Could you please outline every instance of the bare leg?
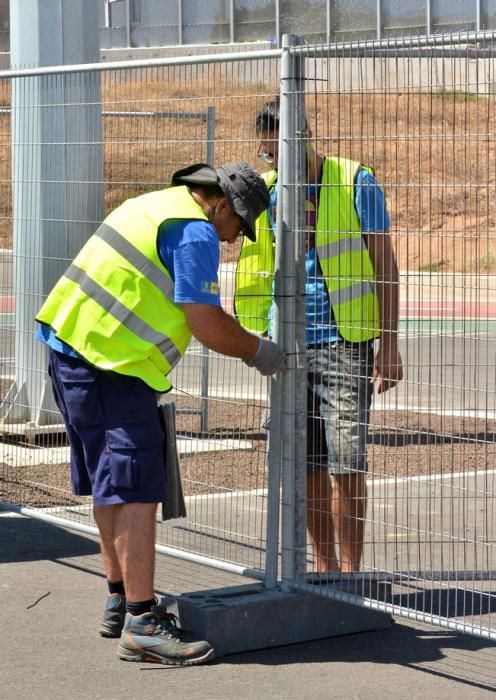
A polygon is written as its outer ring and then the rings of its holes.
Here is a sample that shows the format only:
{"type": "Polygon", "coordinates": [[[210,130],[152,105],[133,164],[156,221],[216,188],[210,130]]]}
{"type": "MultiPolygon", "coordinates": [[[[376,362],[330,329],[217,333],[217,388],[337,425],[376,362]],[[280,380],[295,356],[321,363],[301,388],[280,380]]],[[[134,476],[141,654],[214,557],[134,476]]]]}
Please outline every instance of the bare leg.
{"type": "Polygon", "coordinates": [[[307,474],[307,527],[315,559],[315,571],[320,572],[333,572],[340,571],[336,555],[333,514],[331,506],[332,486],[329,474],[326,470],[320,470],[307,474]]]}
{"type": "Polygon", "coordinates": [[[336,531],[336,537],[340,550],[341,572],[356,572],[360,570],[360,563],[363,551],[366,503],[365,473],[354,473],[356,474],[337,475],[333,476],[333,484],[331,504],[336,531]]]}
{"type": "Polygon", "coordinates": [[[102,553],[106,575],[109,580],[123,580],[128,602],[148,601],[154,597],[153,582],[154,578],[155,556],[154,544],[155,540],[155,515],[157,504],[141,503],[132,503],[112,506],[95,507],[95,518],[99,527],[102,553]]]}
{"type": "Polygon", "coordinates": [[[110,506],[94,506],[93,512],[100,534],[100,545],[102,554],[104,569],[108,581],[122,581],[123,577],[114,542],[114,523],[115,513],[117,506],[112,505],[110,506]]]}

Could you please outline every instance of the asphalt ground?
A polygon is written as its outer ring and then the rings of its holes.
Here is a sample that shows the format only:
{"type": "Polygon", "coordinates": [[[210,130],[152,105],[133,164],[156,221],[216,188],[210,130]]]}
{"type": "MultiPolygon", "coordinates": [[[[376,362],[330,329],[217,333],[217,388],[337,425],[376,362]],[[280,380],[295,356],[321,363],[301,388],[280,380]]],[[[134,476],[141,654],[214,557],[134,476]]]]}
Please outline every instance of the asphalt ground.
{"type": "MultiPolygon", "coordinates": [[[[410,410],[441,412],[446,415],[470,415],[491,418],[496,417],[496,404],[493,396],[487,396],[487,386],[496,386],[496,366],[494,362],[494,346],[496,339],[496,276],[427,275],[402,274],[400,278],[400,306],[399,341],[405,372],[404,380],[394,389],[375,401],[376,408],[401,410],[406,407],[410,410]]],[[[211,396],[226,395],[226,373],[230,379],[229,392],[234,397],[267,398],[267,385],[254,370],[236,374],[236,382],[231,381],[235,371],[234,362],[210,352],[208,362],[209,392],[211,396]]],[[[11,378],[15,373],[15,301],[12,295],[12,280],[4,269],[2,287],[10,294],[0,294],[0,375],[11,378]]],[[[201,395],[202,373],[205,351],[193,341],[185,358],[172,375],[173,381],[183,392],[201,395]]],[[[233,310],[232,300],[235,265],[224,264],[220,274],[224,308],[231,314],[233,310]]]]}
{"type": "MultiPolygon", "coordinates": [[[[496,572],[491,569],[494,537],[494,529],[490,523],[484,531],[485,518],[495,512],[496,486],[496,469],[442,475],[438,474],[368,480],[367,491],[368,508],[365,528],[363,566],[365,571],[403,572],[405,587],[411,594],[426,589],[431,600],[430,609],[425,600],[413,600],[408,604],[404,602],[408,596],[395,596],[395,603],[451,619],[461,624],[487,627],[495,632],[495,621],[486,614],[496,612],[496,593],[491,588],[496,572]],[[437,580],[412,578],[407,574],[420,567],[420,561],[426,572],[436,572],[437,580]],[[466,572],[467,580],[456,576],[456,572],[466,572]],[[460,501],[463,505],[463,517],[456,516],[460,508],[460,501]],[[453,597],[457,598],[455,605],[447,603],[453,597]],[[470,572],[475,572],[473,581],[470,572]]],[[[196,555],[218,559],[232,564],[231,570],[241,573],[243,568],[262,571],[265,565],[267,522],[267,492],[264,488],[250,491],[238,491],[186,497],[187,520],[163,522],[157,519],[157,545],[171,547],[196,555]]],[[[71,504],[36,509],[42,519],[59,518],[83,532],[96,527],[90,502],[79,505],[71,504]]],[[[310,571],[314,562],[309,546],[307,563],[310,571]]],[[[215,579],[207,583],[204,575],[204,588],[216,588],[215,579]]],[[[206,573],[214,571],[207,566],[206,573]]]]}
{"type": "MultiPolygon", "coordinates": [[[[54,700],[78,699],[157,698],[170,697],[178,699],[310,698],[314,699],[347,698],[489,698],[496,691],[496,647],[486,640],[398,618],[389,629],[225,656],[206,666],[181,669],[150,664],[121,662],[116,655],[117,641],[100,638],[97,633],[105,589],[98,546],[94,538],[6,512],[0,512],[0,610],[3,637],[0,658],[1,697],[6,700],[40,698],[54,700]]],[[[217,587],[246,583],[247,579],[159,554],[157,562],[158,595],[173,595],[201,589],[215,578],[217,587]]]]}
{"type": "MultiPolygon", "coordinates": [[[[1,696],[7,698],[79,698],[162,697],[167,693],[179,698],[337,698],[414,698],[424,696],[445,698],[482,698],[496,691],[495,652],[493,642],[398,618],[390,629],[223,657],[207,667],[180,669],[120,662],[116,656],[117,640],[102,640],[96,633],[105,589],[98,547],[93,537],[30,519],[0,512],[0,607],[6,636],[0,657],[1,696]],[[170,673],[165,679],[159,673],[170,673]]],[[[433,368],[446,366],[446,356],[454,368],[467,361],[467,326],[450,328],[451,350],[446,347],[446,320],[431,318],[422,320],[423,333],[412,334],[407,331],[420,326],[404,325],[403,342],[411,344],[410,366],[421,367],[423,357],[439,358],[433,368]],[[432,343],[436,336],[445,336],[439,351],[432,343]]],[[[245,578],[158,554],[157,565],[158,595],[165,595],[247,583],[245,578]]],[[[489,354],[483,359],[477,351],[478,364],[487,371],[471,386],[474,397],[488,390],[487,368],[494,364],[489,354]]],[[[494,346],[494,323],[476,329],[479,350],[482,333],[484,350],[494,346]]],[[[453,391],[453,400],[442,400],[443,406],[457,410],[458,379],[452,374],[448,383],[453,391]]],[[[12,340],[2,333],[2,351],[12,346],[12,340]]],[[[416,374],[415,384],[420,390],[425,381],[416,374]]],[[[434,386],[431,363],[429,383],[434,386]]],[[[254,391],[250,381],[245,390],[254,391]]],[[[469,407],[477,411],[477,401],[469,407]]],[[[465,400],[460,408],[468,410],[465,400]]]]}

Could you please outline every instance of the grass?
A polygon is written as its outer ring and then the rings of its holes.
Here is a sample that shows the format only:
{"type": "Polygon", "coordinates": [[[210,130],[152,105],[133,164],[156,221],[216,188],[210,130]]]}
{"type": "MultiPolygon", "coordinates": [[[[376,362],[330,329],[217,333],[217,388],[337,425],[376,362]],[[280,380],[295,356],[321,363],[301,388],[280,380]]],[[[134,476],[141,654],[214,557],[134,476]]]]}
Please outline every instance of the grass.
{"type": "Polygon", "coordinates": [[[471,270],[478,273],[489,272],[496,270],[496,253],[490,250],[485,253],[471,262],[470,267],[471,270]]]}
{"type": "Polygon", "coordinates": [[[469,92],[465,90],[444,88],[442,88],[432,93],[433,97],[444,98],[452,98],[456,100],[463,101],[470,101],[482,99],[487,99],[487,95],[483,95],[476,92],[469,92]]]}
{"type": "Polygon", "coordinates": [[[442,261],[437,261],[426,264],[419,267],[419,272],[432,273],[436,273],[444,271],[447,267],[447,261],[441,260],[442,261]]]}

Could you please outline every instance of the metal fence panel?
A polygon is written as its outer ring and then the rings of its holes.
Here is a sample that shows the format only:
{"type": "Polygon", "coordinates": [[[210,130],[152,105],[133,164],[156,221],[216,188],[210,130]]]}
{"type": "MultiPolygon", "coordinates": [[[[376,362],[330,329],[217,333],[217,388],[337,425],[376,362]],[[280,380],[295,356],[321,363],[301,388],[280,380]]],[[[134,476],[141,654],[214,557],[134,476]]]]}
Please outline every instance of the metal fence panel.
{"type": "MultiPolygon", "coordinates": [[[[103,69],[95,73],[100,85],[103,129],[105,206],[106,214],[125,199],[167,185],[173,171],[191,162],[214,160],[217,164],[243,159],[257,164],[253,122],[258,103],[277,89],[278,62],[254,58],[240,63],[205,61],[135,68],[131,62],[115,70],[103,69]],[[209,115],[215,113],[215,124],[209,123],[209,115]]],[[[206,398],[204,368],[205,350],[194,342],[182,364],[173,372],[174,392],[166,397],[177,402],[178,440],[189,519],[175,527],[159,525],[158,545],[237,567],[262,572],[265,562],[267,485],[265,432],[261,426],[268,399],[267,381],[238,361],[210,354],[208,380],[208,428],[204,433],[201,421],[206,398]]],[[[23,406],[24,397],[7,393],[20,369],[16,364],[16,341],[31,336],[34,328],[31,316],[16,333],[14,321],[27,301],[38,308],[46,291],[37,289],[34,280],[27,280],[22,297],[15,298],[12,268],[24,264],[12,250],[11,186],[19,187],[16,172],[10,172],[10,79],[2,79],[1,146],[3,180],[1,184],[2,286],[1,347],[3,434],[12,434],[1,446],[1,499],[37,510],[40,517],[62,518],[77,526],[93,526],[88,500],[71,496],[67,470],[68,450],[53,424],[46,435],[30,421],[21,429],[11,425],[7,415],[14,403],[35,413],[40,409],[44,370],[36,374],[36,396],[23,406]]],[[[227,249],[223,251],[220,279],[224,305],[231,312],[235,251],[227,249]]],[[[17,226],[30,259],[41,255],[36,241],[30,238],[30,221],[24,216],[17,226]]],[[[47,120],[61,105],[81,115],[86,105],[77,100],[77,89],[72,92],[71,103],[44,107],[47,120]]],[[[69,256],[53,252],[41,262],[50,269],[67,267],[69,256]]],[[[61,141],[46,145],[46,157],[54,159],[72,145],[61,141]]],[[[69,233],[79,225],[81,216],[73,211],[70,221],[53,222],[69,233]]],[[[60,76],[55,73],[43,77],[49,90],[60,83],[60,76]]],[[[30,172],[30,187],[35,189],[44,175],[39,170],[30,172]]],[[[36,113],[36,93],[31,94],[23,109],[36,113]]],[[[38,140],[25,135],[24,153],[38,146],[38,140]]],[[[72,188],[87,188],[91,173],[82,183],[68,183],[72,188]]],[[[75,71],[69,80],[76,87],[83,75],[75,71]]],[[[17,78],[28,89],[33,77],[17,78]]],[[[88,236],[97,222],[85,220],[88,236]]],[[[80,145],[89,153],[87,140],[80,145]]]]}
{"type": "Polygon", "coordinates": [[[129,33],[127,23],[127,0],[117,0],[117,2],[105,2],[99,3],[100,43],[102,47],[122,48],[129,45],[129,33]]]}
{"type": "MultiPolygon", "coordinates": [[[[100,42],[104,49],[141,48],[218,43],[269,41],[279,47],[282,34],[292,32],[304,36],[308,42],[378,39],[385,37],[400,37],[470,30],[493,29],[496,15],[494,0],[474,0],[468,3],[461,0],[411,0],[407,4],[393,0],[270,0],[99,0],[100,42]]],[[[6,52],[9,46],[9,0],[0,0],[0,47],[6,52]]]]}
{"type": "MultiPolygon", "coordinates": [[[[281,557],[284,586],[342,599],[488,637],[494,637],[494,475],[496,460],[496,362],[494,353],[496,280],[495,166],[494,47],[492,37],[459,37],[402,42],[304,47],[304,91],[282,75],[283,150],[297,160],[280,175],[286,204],[277,222],[292,222],[292,249],[278,248],[279,271],[293,290],[279,306],[286,343],[296,343],[279,412],[270,417],[281,422],[282,445],[273,431],[270,450],[279,454],[283,469],[281,557]],[[307,226],[301,204],[306,190],[297,171],[302,145],[302,99],[309,127],[307,143],[326,155],[336,155],[373,166],[384,189],[391,218],[391,236],[400,274],[392,283],[399,291],[399,340],[406,376],[396,388],[373,400],[368,433],[367,509],[363,518],[347,519],[355,538],[364,526],[364,549],[360,573],[319,572],[314,551],[302,537],[309,519],[317,517],[323,504],[305,496],[306,459],[302,452],[302,379],[307,371],[306,356],[297,345],[304,323],[302,284],[295,276],[294,259],[301,257],[307,226]]],[[[166,184],[173,170],[193,160],[203,160],[212,141],[204,117],[184,118],[215,109],[214,163],[243,159],[258,166],[254,117],[262,105],[281,90],[279,53],[266,54],[152,61],[98,67],[103,117],[105,212],[132,195],[166,184]]],[[[238,361],[215,356],[209,359],[208,432],[201,432],[198,409],[202,402],[202,348],[196,342],[174,374],[175,392],[168,397],[178,404],[178,441],[188,508],[188,521],[160,527],[158,545],[183,556],[264,577],[266,550],[274,554],[279,532],[267,528],[267,516],[276,517],[279,489],[268,494],[266,413],[268,406],[268,384],[238,361]]],[[[27,425],[23,435],[0,441],[0,500],[31,508],[38,515],[85,528],[93,525],[89,500],[74,498],[68,489],[67,448],[60,437],[39,435],[27,425]]],[[[2,407],[17,370],[15,318],[24,297],[14,298],[11,194],[19,183],[19,173],[10,169],[11,76],[1,74],[0,151],[3,177],[0,181],[1,289],[0,344],[2,407]]],[[[225,249],[222,256],[221,283],[224,307],[231,311],[236,255],[225,249]]],[[[40,255],[34,240],[29,251],[31,221],[26,218],[17,225],[30,257],[40,255]]],[[[24,295],[39,305],[44,294],[28,280],[24,295]]],[[[69,261],[56,253],[43,261],[49,268],[69,261]]],[[[75,215],[62,223],[68,232],[85,217],[75,215]]],[[[75,143],[47,143],[49,154],[75,143]]],[[[27,336],[34,330],[29,318],[19,331],[27,336]]],[[[63,68],[46,79],[58,86],[63,68]]],[[[40,185],[44,172],[32,173],[32,185],[40,185]]],[[[40,145],[35,138],[26,138],[24,149],[40,145]]],[[[71,66],[73,88],[82,75],[71,66]]],[[[45,373],[39,372],[40,395],[45,373]]]]}
{"type": "Polygon", "coordinates": [[[473,6],[461,0],[457,1],[436,0],[432,0],[432,31],[442,33],[465,31],[476,30],[476,18],[473,6]]]}
{"type": "Polygon", "coordinates": [[[381,0],[381,9],[384,32],[384,36],[418,36],[426,33],[427,25],[427,4],[426,0],[415,0],[409,3],[407,12],[405,6],[398,5],[394,0],[381,0]]]}
{"type": "Polygon", "coordinates": [[[282,0],[281,5],[281,34],[294,32],[297,26],[298,34],[304,36],[308,42],[326,41],[327,38],[326,33],[327,24],[326,19],[326,2],[321,0],[305,0],[302,2],[299,0],[282,0]]]}
{"type": "Polygon", "coordinates": [[[227,43],[230,39],[230,5],[229,0],[191,0],[183,5],[183,40],[185,44],[206,43],[227,43]]]}
{"type": "Polygon", "coordinates": [[[344,41],[348,39],[356,39],[358,31],[362,39],[376,38],[376,17],[377,3],[373,0],[336,0],[331,6],[331,19],[330,23],[333,34],[332,39],[336,41],[344,41]]]}
{"type": "Polygon", "coordinates": [[[131,2],[130,20],[131,24],[131,46],[173,46],[181,43],[179,5],[177,0],[149,0],[145,2],[141,1],[131,2]]]}
{"type": "MultiPolygon", "coordinates": [[[[293,509],[294,517],[283,518],[282,548],[284,577],[288,586],[358,603],[494,639],[492,616],[496,603],[491,591],[494,576],[494,481],[496,461],[496,357],[494,353],[496,306],[496,225],[492,204],[495,194],[494,43],[457,47],[456,38],[442,49],[419,49],[406,44],[400,55],[387,52],[387,45],[304,48],[309,147],[320,153],[371,165],[384,188],[391,217],[391,239],[400,270],[382,285],[386,293],[400,291],[398,338],[406,376],[395,388],[373,399],[370,417],[359,414],[318,391],[309,405],[309,417],[327,431],[338,417],[339,435],[369,425],[367,447],[369,470],[364,484],[368,493],[366,511],[359,466],[351,467],[350,476],[336,473],[327,487],[327,477],[307,477],[307,524],[313,531],[314,546],[304,544],[309,559],[306,574],[295,565],[301,543],[296,538],[303,494],[291,493],[282,507],[293,509]],[[365,543],[360,573],[347,559],[365,543]],[[349,488],[349,499],[339,497],[349,488]]],[[[372,367],[348,350],[349,366],[343,364],[343,352],[324,356],[332,381],[342,378],[347,398],[355,379],[365,392],[372,367]]],[[[362,464],[346,437],[331,441],[340,463],[362,464]]],[[[339,275],[342,298],[355,272],[344,267],[339,275]]],[[[299,363],[315,372],[314,383],[320,376],[312,352],[299,363]]],[[[283,101],[297,113],[299,94],[287,92],[283,101]]],[[[282,478],[294,479],[291,469],[306,470],[305,461],[289,466],[282,478]]],[[[291,140],[294,153],[300,148],[301,135],[295,132],[291,140]]],[[[308,428],[307,442],[322,445],[308,428]]],[[[318,184],[321,208],[327,190],[318,184]]],[[[313,455],[312,462],[327,464],[327,458],[313,455]]],[[[308,239],[308,222],[298,234],[308,239]]],[[[327,353],[328,344],[317,345],[318,353],[327,353]]],[[[299,184],[288,175],[287,187],[299,184]]],[[[373,245],[382,247],[381,232],[373,245]]]]}
{"type": "Polygon", "coordinates": [[[496,25],[496,0],[481,0],[481,29],[485,29],[490,30],[494,29],[496,25]]]}

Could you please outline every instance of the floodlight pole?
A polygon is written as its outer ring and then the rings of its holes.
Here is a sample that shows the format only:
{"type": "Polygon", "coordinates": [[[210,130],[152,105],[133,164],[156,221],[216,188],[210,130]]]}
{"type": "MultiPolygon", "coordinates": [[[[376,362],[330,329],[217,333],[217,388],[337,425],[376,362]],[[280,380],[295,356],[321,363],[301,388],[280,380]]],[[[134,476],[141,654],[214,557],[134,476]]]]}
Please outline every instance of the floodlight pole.
{"type": "MultiPolygon", "coordinates": [[[[35,338],[35,316],[44,298],[103,217],[103,141],[101,123],[100,72],[32,75],[12,80],[12,118],[13,253],[15,285],[15,380],[0,406],[0,432],[32,433],[62,421],[53,401],[46,372],[47,366],[46,349],[35,338]]],[[[99,62],[98,0],[11,0],[11,68],[26,68],[99,62]]]]}

